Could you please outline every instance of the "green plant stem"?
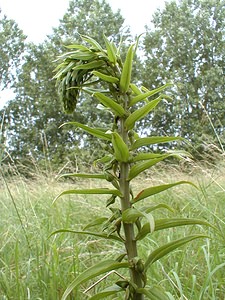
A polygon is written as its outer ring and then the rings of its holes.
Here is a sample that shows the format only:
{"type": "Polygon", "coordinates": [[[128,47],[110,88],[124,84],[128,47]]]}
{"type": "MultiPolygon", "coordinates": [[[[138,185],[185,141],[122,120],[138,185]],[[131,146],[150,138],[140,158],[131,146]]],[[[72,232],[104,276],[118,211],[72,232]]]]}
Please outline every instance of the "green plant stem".
{"type": "MultiPolygon", "coordinates": [[[[123,195],[123,197],[121,197],[121,208],[122,212],[131,207],[130,198],[130,182],[126,179],[128,179],[129,169],[130,168],[129,163],[125,163],[123,162],[121,163],[120,164],[120,189],[123,195]]],[[[128,260],[132,265],[132,260],[136,257],[138,256],[137,245],[135,238],[134,229],[134,225],[132,224],[123,223],[124,232],[125,236],[125,244],[128,260]]],[[[141,278],[140,273],[135,270],[136,269],[131,267],[130,270],[131,281],[135,284],[136,284],[138,288],[142,288],[142,282],[141,278]]],[[[125,128],[124,125],[124,119],[120,119],[121,131],[121,135],[125,143],[128,144],[128,133],[125,128]]],[[[134,296],[134,300],[142,300],[144,299],[143,295],[139,294],[135,294],[134,296]]]]}

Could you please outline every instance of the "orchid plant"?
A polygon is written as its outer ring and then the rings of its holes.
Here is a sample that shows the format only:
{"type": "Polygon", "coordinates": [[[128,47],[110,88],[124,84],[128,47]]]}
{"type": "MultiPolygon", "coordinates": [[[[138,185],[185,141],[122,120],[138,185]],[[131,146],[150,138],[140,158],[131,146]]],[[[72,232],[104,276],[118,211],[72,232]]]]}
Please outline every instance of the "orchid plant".
{"type": "Polygon", "coordinates": [[[123,62],[120,53],[120,47],[116,47],[114,43],[104,35],[105,44],[104,48],[93,38],[86,36],[81,36],[83,43],[66,46],[70,50],[59,57],[59,64],[56,69],[56,79],[59,92],[66,112],[70,113],[74,111],[81,92],[87,93],[98,100],[99,104],[106,114],[111,113],[112,122],[109,128],[96,128],[74,121],[62,125],[71,125],[81,129],[107,145],[105,156],[97,161],[104,165],[102,173],[96,174],[83,173],[67,174],[62,175],[83,178],[95,178],[106,182],[106,188],[82,189],[78,188],[64,191],[57,196],[54,201],[64,195],[79,194],[91,195],[98,194],[108,195],[105,209],[110,211],[110,217],[105,217],[103,208],[103,216],[94,219],[81,230],[67,229],[60,229],[52,233],[70,232],[98,237],[109,241],[114,240],[125,253],[116,259],[103,260],[87,269],[73,280],[64,292],[62,299],[65,300],[71,292],[85,282],[103,274],[121,269],[127,270],[127,276],[89,298],[90,300],[104,299],[109,296],[124,293],[124,299],[141,300],[145,298],[152,299],[170,299],[167,292],[151,284],[151,278],[147,278],[147,270],[157,261],[177,248],[196,239],[207,237],[202,234],[193,234],[170,242],[155,248],[145,260],[139,256],[138,246],[146,236],[158,231],[174,227],[197,224],[209,225],[206,221],[187,218],[170,218],[156,219],[153,214],[159,209],[174,211],[167,203],[152,203],[151,196],[162,192],[179,185],[186,184],[195,185],[191,182],[181,181],[148,187],[134,194],[132,187],[132,181],[150,168],[171,157],[182,158],[190,155],[182,150],[160,152],[146,151],[149,146],[183,140],[182,138],[173,136],[138,136],[137,123],[154,110],[163,100],[169,97],[161,93],[170,86],[170,82],[152,90],[138,86],[131,82],[132,66],[138,43],[131,44],[123,62]],[[144,200],[145,204],[136,206],[144,200]],[[109,182],[112,188],[107,187],[109,182]]]}

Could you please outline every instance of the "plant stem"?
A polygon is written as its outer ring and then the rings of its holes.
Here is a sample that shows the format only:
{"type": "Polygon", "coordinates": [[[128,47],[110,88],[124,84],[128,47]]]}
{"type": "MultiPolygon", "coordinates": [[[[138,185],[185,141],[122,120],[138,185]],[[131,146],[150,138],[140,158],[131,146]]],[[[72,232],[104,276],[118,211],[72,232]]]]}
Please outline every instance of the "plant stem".
{"type": "MultiPolygon", "coordinates": [[[[129,172],[130,167],[129,163],[124,163],[123,161],[120,165],[120,189],[123,195],[123,197],[121,197],[121,210],[122,212],[131,207],[130,198],[130,182],[127,180],[129,172]]],[[[130,262],[132,262],[133,258],[137,257],[138,256],[137,245],[135,238],[134,228],[134,224],[131,224],[123,223],[124,232],[125,236],[125,243],[126,251],[129,263],[130,262]]],[[[131,280],[138,288],[142,287],[142,282],[141,278],[140,273],[135,270],[135,268],[130,268],[130,272],[131,280]]],[[[125,143],[128,145],[128,133],[125,128],[124,125],[124,119],[120,120],[121,135],[125,143]]],[[[144,299],[143,295],[139,294],[135,294],[134,296],[134,300],[142,300],[144,299]]]]}

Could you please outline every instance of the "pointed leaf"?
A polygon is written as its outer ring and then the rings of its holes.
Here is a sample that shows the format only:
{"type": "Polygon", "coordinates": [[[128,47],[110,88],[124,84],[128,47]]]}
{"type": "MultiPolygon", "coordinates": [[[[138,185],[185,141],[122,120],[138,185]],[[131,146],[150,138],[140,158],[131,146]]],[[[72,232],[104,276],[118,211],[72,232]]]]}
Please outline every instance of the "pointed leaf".
{"type": "Polygon", "coordinates": [[[174,141],[183,140],[183,138],[179,137],[171,137],[167,136],[165,137],[155,136],[151,136],[153,137],[140,138],[135,141],[131,147],[132,150],[134,150],[143,146],[147,146],[157,144],[166,143],[174,141]]]}
{"type": "Polygon", "coordinates": [[[190,218],[172,218],[170,219],[159,219],[156,221],[155,230],[156,231],[165,229],[175,227],[191,225],[202,225],[209,226],[213,228],[215,227],[206,221],[200,219],[190,218]]]}
{"type": "Polygon", "coordinates": [[[132,166],[130,170],[128,180],[131,180],[137,176],[142,172],[147,169],[148,169],[161,161],[168,157],[169,156],[165,156],[161,157],[149,160],[150,161],[139,162],[132,166]]]}
{"type": "Polygon", "coordinates": [[[106,63],[102,60],[96,60],[91,62],[85,63],[83,63],[74,67],[73,69],[76,70],[88,70],[97,69],[103,66],[106,63]]]}
{"type": "Polygon", "coordinates": [[[122,262],[117,262],[113,260],[107,260],[102,262],[101,262],[87,269],[77,277],[73,280],[67,288],[62,297],[62,300],[66,300],[67,296],[71,293],[73,289],[75,289],[81,284],[97,276],[107,272],[121,268],[128,268],[129,266],[129,264],[125,262],[121,263],[122,262]]]}
{"type": "Polygon", "coordinates": [[[120,80],[116,77],[110,76],[103,73],[97,71],[93,71],[92,74],[97,77],[103,80],[104,81],[111,83],[118,83],[119,81],[120,80]]]}
{"type": "Polygon", "coordinates": [[[173,85],[171,84],[167,84],[163,85],[163,86],[147,92],[146,93],[142,93],[133,98],[132,99],[129,104],[129,106],[132,106],[141,101],[158,93],[162,91],[168,87],[173,85]]]}
{"type": "Polygon", "coordinates": [[[140,153],[138,154],[132,158],[132,162],[135,162],[143,160],[148,160],[158,158],[163,158],[163,157],[167,158],[168,156],[168,154],[152,153],[140,153]]]}
{"type": "Polygon", "coordinates": [[[162,289],[157,286],[155,286],[153,287],[148,289],[146,288],[140,288],[136,291],[140,294],[142,294],[148,297],[148,299],[155,300],[169,300],[168,296],[166,294],[162,289]]]}
{"type": "Polygon", "coordinates": [[[122,217],[122,221],[125,223],[135,223],[136,221],[139,217],[143,217],[143,216],[142,212],[133,207],[131,208],[129,208],[124,211],[123,210],[122,217]]]}
{"type": "Polygon", "coordinates": [[[110,62],[113,62],[111,63],[116,64],[117,59],[116,56],[116,51],[115,53],[114,48],[112,44],[107,38],[104,34],[103,36],[105,43],[108,56],[110,62]]]}
{"type": "Polygon", "coordinates": [[[123,117],[126,113],[123,107],[117,103],[112,99],[108,97],[101,93],[95,93],[94,95],[101,103],[107,107],[108,107],[117,115],[121,117],[123,117]]]}
{"type": "Polygon", "coordinates": [[[158,204],[152,204],[148,206],[144,207],[140,207],[142,208],[139,210],[143,211],[142,210],[146,212],[147,213],[151,212],[158,209],[162,209],[163,208],[168,210],[172,212],[174,212],[174,209],[166,204],[164,203],[160,203],[158,204]]]}
{"type": "Polygon", "coordinates": [[[63,233],[69,233],[78,234],[94,236],[105,239],[113,240],[123,242],[121,238],[117,236],[111,234],[107,234],[102,232],[98,233],[98,232],[85,231],[68,229],[60,229],[51,233],[50,237],[56,234],[63,233]]]}
{"type": "Polygon", "coordinates": [[[142,94],[141,90],[134,84],[131,83],[130,86],[134,94],[138,95],[142,94]]]}
{"type": "Polygon", "coordinates": [[[130,83],[131,77],[132,68],[133,58],[133,53],[134,55],[133,49],[134,45],[131,45],[128,50],[127,54],[123,67],[120,80],[120,88],[122,93],[126,93],[128,91],[130,83]]]}
{"type": "Polygon", "coordinates": [[[65,74],[64,77],[66,74],[66,73],[76,66],[77,62],[75,61],[73,61],[68,64],[61,64],[61,68],[59,70],[53,78],[61,79],[61,75],[65,74]]]}
{"type": "Polygon", "coordinates": [[[151,228],[151,232],[153,232],[155,227],[155,222],[153,216],[150,214],[132,207],[125,210],[122,214],[122,219],[124,223],[135,223],[139,217],[145,217],[149,222],[149,227],[151,228]]]}
{"type": "Polygon", "coordinates": [[[102,218],[98,218],[94,220],[85,226],[83,229],[84,230],[88,229],[88,228],[103,224],[107,219],[108,221],[108,218],[106,217],[100,217],[102,218]]]}
{"type": "Polygon", "coordinates": [[[71,177],[86,178],[101,179],[106,179],[106,175],[104,174],[90,174],[74,173],[66,173],[68,174],[63,174],[58,177],[58,179],[62,178],[63,177],[71,177]]]}
{"type": "Polygon", "coordinates": [[[53,201],[53,205],[54,204],[56,200],[60,197],[64,195],[81,194],[87,195],[90,194],[110,194],[115,195],[121,197],[122,195],[120,191],[116,189],[100,188],[98,189],[82,189],[68,190],[64,191],[57,196],[53,201]]]}
{"type": "Polygon", "coordinates": [[[101,163],[103,164],[106,163],[110,162],[112,159],[112,155],[107,155],[105,156],[104,156],[101,158],[94,161],[94,166],[96,166],[96,164],[101,163]]]}
{"type": "Polygon", "coordinates": [[[111,140],[111,135],[109,134],[107,134],[101,130],[94,128],[92,128],[90,127],[77,122],[68,122],[63,124],[59,127],[61,127],[65,125],[73,125],[82,129],[88,133],[99,138],[107,140],[111,140]]]}
{"type": "Polygon", "coordinates": [[[171,188],[178,185],[185,184],[189,184],[197,188],[194,184],[188,181],[180,181],[170,184],[166,184],[152,187],[148,188],[145,189],[138,193],[138,194],[132,201],[132,203],[135,203],[143,199],[159,193],[171,188]]]}
{"type": "Polygon", "coordinates": [[[208,236],[200,234],[194,234],[196,235],[192,235],[176,240],[171,242],[167,244],[160,247],[152,252],[147,259],[146,263],[145,264],[145,269],[147,272],[148,267],[152,265],[153,263],[179,247],[195,239],[202,238],[208,238],[208,236]]]}
{"type": "Polygon", "coordinates": [[[82,45],[78,44],[73,44],[65,46],[65,48],[72,49],[78,49],[84,51],[90,51],[88,48],[82,45]]]}
{"type": "Polygon", "coordinates": [[[95,300],[104,299],[109,296],[112,295],[114,295],[118,293],[118,292],[125,291],[122,288],[117,285],[113,285],[113,286],[107,288],[95,295],[88,299],[91,300],[95,300]]]}
{"type": "Polygon", "coordinates": [[[126,125],[127,130],[133,129],[134,126],[136,122],[140,120],[146,116],[149,112],[153,110],[162,99],[160,97],[148,103],[144,106],[140,108],[135,111],[129,116],[128,117],[125,122],[125,127],[126,125]]]}
{"type": "MultiPolygon", "coordinates": [[[[170,228],[182,226],[193,225],[204,225],[208,226],[213,227],[211,224],[203,220],[198,219],[176,218],[172,218],[170,219],[161,219],[155,220],[155,231],[157,231],[170,228]]],[[[139,240],[143,239],[146,235],[150,233],[151,227],[150,229],[149,223],[145,223],[139,232],[136,237],[137,240],[139,240]]]]}
{"type": "Polygon", "coordinates": [[[129,156],[130,156],[128,147],[125,143],[122,138],[117,132],[113,132],[112,135],[112,143],[114,150],[115,158],[120,162],[128,162],[129,160],[129,156]]]}
{"type": "Polygon", "coordinates": [[[94,52],[88,51],[89,52],[85,51],[87,52],[81,51],[83,52],[79,51],[75,51],[71,56],[70,54],[70,58],[74,60],[76,60],[87,61],[92,60],[96,58],[96,54],[94,52]]]}
{"type": "Polygon", "coordinates": [[[88,36],[84,35],[80,35],[82,39],[91,45],[97,50],[98,50],[103,53],[104,53],[104,51],[102,47],[100,45],[96,40],[88,36]]]}

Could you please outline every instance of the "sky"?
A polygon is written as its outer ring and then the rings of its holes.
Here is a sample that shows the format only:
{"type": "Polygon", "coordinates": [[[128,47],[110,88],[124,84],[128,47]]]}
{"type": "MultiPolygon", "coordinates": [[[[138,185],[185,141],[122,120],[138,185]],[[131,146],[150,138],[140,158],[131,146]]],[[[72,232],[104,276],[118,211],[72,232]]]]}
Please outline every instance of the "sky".
{"type": "MultiPolygon", "coordinates": [[[[65,13],[69,4],[69,0],[0,0],[0,9],[2,10],[2,14],[5,14],[8,18],[13,19],[18,23],[20,30],[21,28],[26,36],[27,34],[27,40],[35,43],[39,43],[43,42],[46,36],[52,32],[52,27],[57,27],[59,23],[59,19],[61,19],[65,13]]],[[[144,32],[144,27],[147,23],[149,26],[152,14],[157,8],[163,8],[165,0],[112,0],[107,0],[115,13],[120,8],[122,16],[125,18],[125,24],[131,26],[131,31],[134,35],[138,35],[144,32]]],[[[2,108],[10,93],[8,91],[0,93],[0,109],[2,108]]]]}

